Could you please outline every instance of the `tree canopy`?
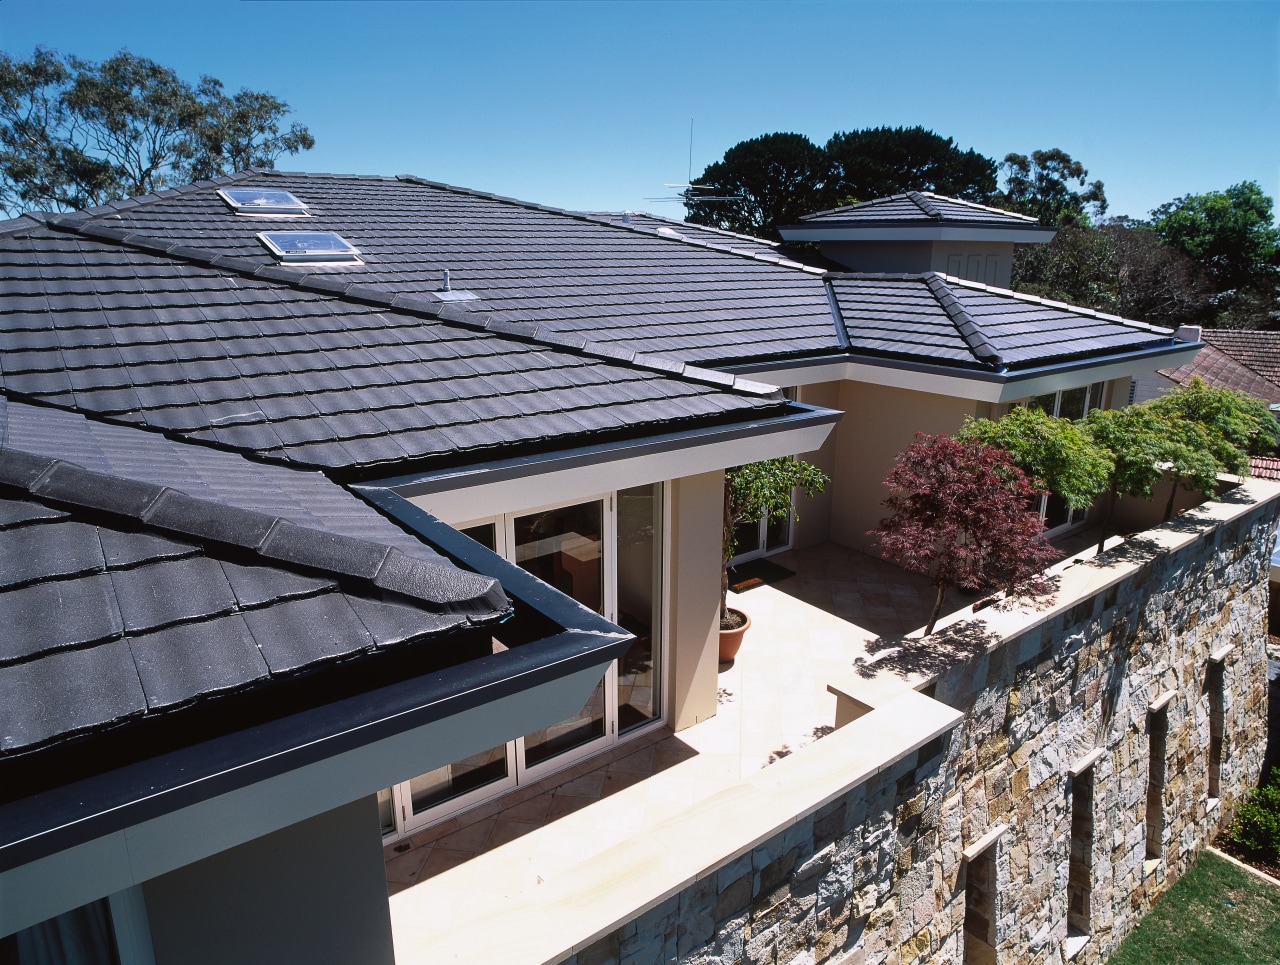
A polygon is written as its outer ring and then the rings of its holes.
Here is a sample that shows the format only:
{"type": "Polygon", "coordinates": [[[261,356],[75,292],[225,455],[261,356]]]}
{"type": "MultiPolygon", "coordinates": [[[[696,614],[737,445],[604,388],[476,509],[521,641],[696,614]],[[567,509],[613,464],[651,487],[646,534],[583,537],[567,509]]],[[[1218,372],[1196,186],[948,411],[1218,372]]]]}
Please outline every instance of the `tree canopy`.
{"type": "Polygon", "coordinates": [[[947,590],[954,586],[977,591],[991,586],[1015,597],[1044,589],[1040,579],[1045,568],[1060,555],[1046,542],[1039,514],[1027,508],[1042,492],[1031,483],[1005,450],[973,440],[961,441],[945,435],[919,435],[901,455],[885,481],[891,492],[884,504],[890,513],[871,534],[885,557],[894,560],[909,571],[930,574],[937,593],[925,634],[933,632],[947,590]]]}
{"type": "Polygon", "coordinates": [[[828,162],[825,153],[805,136],[792,133],[775,133],[740,142],[726,151],[723,159],[707,167],[695,183],[700,187],[709,188],[716,197],[729,197],[729,200],[699,200],[696,190],[685,191],[688,221],[761,237],[778,238],[776,225],[789,223],[823,207],[828,175],[828,162]]]}
{"type": "Polygon", "coordinates": [[[1045,226],[1062,226],[1070,224],[1087,224],[1105,214],[1107,206],[1103,182],[1097,180],[1088,182],[1088,171],[1064,150],[1054,149],[1033,151],[1030,157],[1012,152],[1006,155],[1000,167],[1004,182],[1003,190],[992,199],[994,204],[1020,213],[1035,216],[1045,226]],[[1074,182],[1081,190],[1070,187],[1074,182]]]}
{"type": "Polygon", "coordinates": [[[925,190],[984,202],[996,189],[995,161],[972,150],[962,151],[951,141],[921,127],[881,127],[835,134],[822,148],[798,133],[775,133],[740,142],[727,150],[722,160],[707,167],[685,195],[688,221],[763,237],[778,238],[777,225],[797,222],[801,216],[838,205],[868,200],[909,190],[925,190]],[[698,200],[699,191],[719,197],[731,196],[731,200],[698,200]]]}
{"type": "Polygon", "coordinates": [[[1232,324],[1250,326],[1270,321],[1268,314],[1275,311],[1276,287],[1280,282],[1280,231],[1273,222],[1272,200],[1256,182],[1246,181],[1221,191],[1180,197],[1151,211],[1151,228],[1167,245],[1189,256],[1204,274],[1224,316],[1232,324]]]}
{"type": "Polygon", "coordinates": [[[912,127],[877,127],[834,134],[825,147],[831,170],[829,192],[839,206],[914,190],[932,192],[979,202],[986,202],[996,190],[996,163],[973,150],[961,151],[952,138],[945,138],[920,126],[912,127]]]}
{"type": "Polygon", "coordinates": [[[1113,467],[1112,457],[1107,451],[1093,442],[1073,420],[1049,415],[1037,408],[1019,406],[997,421],[968,417],[957,434],[957,439],[997,446],[1009,453],[1014,463],[1036,484],[1042,485],[1063,499],[1070,509],[1081,509],[1090,506],[1106,489],[1113,467]]]}
{"type": "Polygon", "coordinates": [[[305,126],[295,123],[283,132],[280,125],[290,111],[288,105],[271,94],[245,89],[228,96],[219,80],[206,76],[193,86],[168,68],[124,50],[98,63],[39,47],[28,61],[0,52],[0,204],[11,214],[40,208],[74,210],[252,166],[272,167],[278,157],[314,147],[314,139],[305,126]]]}
{"type": "Polygon", "coordinates": [[[1159,236],[1139,223],[1105,222],[1097,226],[1070,225],[1061,229],[1049,244],[1018,246],[1014,257],[1012,287],[1018,291],[1176,329],[1179,325],[1201,322],[1210,310],[1209,290],[1195,264],[1185,254],[1161,242],[1159,236]]]}

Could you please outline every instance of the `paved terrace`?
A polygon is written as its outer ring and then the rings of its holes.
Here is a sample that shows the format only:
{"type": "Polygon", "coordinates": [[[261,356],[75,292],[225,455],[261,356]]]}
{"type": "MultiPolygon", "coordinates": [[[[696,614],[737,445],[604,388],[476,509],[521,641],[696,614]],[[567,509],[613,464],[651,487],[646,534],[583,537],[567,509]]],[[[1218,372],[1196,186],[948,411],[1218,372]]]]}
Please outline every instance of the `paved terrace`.
{"type": "MultiPolygon", "coordinates": [[[[898,650],[903,636],[924,626],[935,594],[927,579],[860,552],[828,543],[769,558],[797,575],[732,596],[729,603],[749,613],[753,623],[736,661],[720,666],[718,715],[677,734],[661,729],[386,847],[385,858],[397,957],[406,960],[455,961],[468,961],[477,929],[500,928],[476,896],[501,894],[505,900],[550,881],[735,785],[774,762],[833,731],[837,704],[826,684],[848,679],[857,667],[863,679],[875,676],[876,659],[898,650]]],[[[972,599],[952,592],[942,624],[969,615],[972,599]]],[[[610,888],[627,889],[627,867],[603,868],[610,888]]],[[[1091,541],[1078,534],[1064,550],[1076,552],[1091,541]]],[[[650,896],[636,895],[637,906],[650,896]]]]}

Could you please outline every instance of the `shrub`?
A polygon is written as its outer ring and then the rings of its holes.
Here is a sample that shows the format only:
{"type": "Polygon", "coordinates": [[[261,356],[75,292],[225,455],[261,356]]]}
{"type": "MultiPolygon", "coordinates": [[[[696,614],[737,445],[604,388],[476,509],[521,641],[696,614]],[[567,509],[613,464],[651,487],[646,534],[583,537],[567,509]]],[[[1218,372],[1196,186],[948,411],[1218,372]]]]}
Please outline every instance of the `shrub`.
{"type": "Polygon", "coordinates": [[[1250,791],[1244,800],[1238,805],[1235,817],[1227,832],[1228,841],[1250,859],[1264,862],[1271,865],[1280,864],[1280,768],[1272,768],[1268,781],[1263,785],[1250,791]]]}

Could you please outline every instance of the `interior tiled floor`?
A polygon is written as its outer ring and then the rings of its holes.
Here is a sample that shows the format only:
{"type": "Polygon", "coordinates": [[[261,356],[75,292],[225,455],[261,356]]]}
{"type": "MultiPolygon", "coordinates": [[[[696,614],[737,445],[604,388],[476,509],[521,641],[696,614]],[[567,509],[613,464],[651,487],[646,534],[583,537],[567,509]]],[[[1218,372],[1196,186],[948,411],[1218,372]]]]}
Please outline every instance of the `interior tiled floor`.
{"type": "Polygon", "coordinates": [[[515,843],[534,854],[540,846],[526,836],[594,803],[612,799],[609,808],[595,808],[587,821],[598,833],[583,835],[584,816],[576,819],[574,840],[551,848],[559,862],[565,851],[590,851],[592,837],[604,848],[623,830],[660,818],[819,738],[834,725],[835,700],[825,685],[848,672],[854,660],[868,652],[867,644],[882,635],[904,632],[924,624],[934,594],[926,579],[908,574],[885,562],[831,543],[770,558],[797,575],[732,596],[731,604],[750,613],[754,625],[736,661],[719,666],[717,714],[676,736],[665,728],[622,743],[610,751],[387,846],[385,850],[388,887],[392,895],[477,857],[515,843]],[[619,800],[618,792],[646,782],[645,786],[619,800]]]}

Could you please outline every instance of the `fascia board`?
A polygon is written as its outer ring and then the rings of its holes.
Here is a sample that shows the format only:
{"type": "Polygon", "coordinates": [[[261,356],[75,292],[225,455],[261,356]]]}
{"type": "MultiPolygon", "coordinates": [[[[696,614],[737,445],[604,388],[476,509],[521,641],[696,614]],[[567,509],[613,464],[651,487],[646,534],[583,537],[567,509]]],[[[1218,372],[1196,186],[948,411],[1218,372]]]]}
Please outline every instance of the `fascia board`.
{"type": "Polygon", "coordinates": [[[750,376],[754,380],[782,387],[847,380],[992,403],[1004,403],[1059,390],[1184,365],[1191,361],[1202,346],[1197,342],[1170,348],[1165,348],[1119,357],[1092,359],[1012,373],[954,370],[897,360],[816,359],[809,362],[727,367],[726,371],[750,376]]]}
{"type": "Polygon", "coordinates": [[[982,227],[971,225],[924,225],[896,226],[880,224],[863,226],[834,226],[826,227],[811,226],[780,228],[780,232],[786,241],[836,242],[841,241],[886,242],[915,241],[943,241],[1030,244],[1045,243],[1052,240],[1056,229],[1037,226],[1017,227],[982,227]]]}
{"type": "Polygon", "coordinates": [[[610,491],[688,476],[752,462],[819,449],[843,413],[796,404],[796,413],[785,417],[669,435],[628,443],[589,447],[520,460],[506,460],[464,468],[358,485],[354,488],[368,499],[373,489],[388,489],[446,523],[460,523],[493,515],[594,496],[610,491]]]}
{"type": "Polygon", "coordinates": [[[599,660],[569,673],[467,709],[230,790],[44,854],[0,872],[0,935],[10,934],[58,914],[340,806],[565,717],[579,709],[614,658],[598,654],[599,660]]]}

